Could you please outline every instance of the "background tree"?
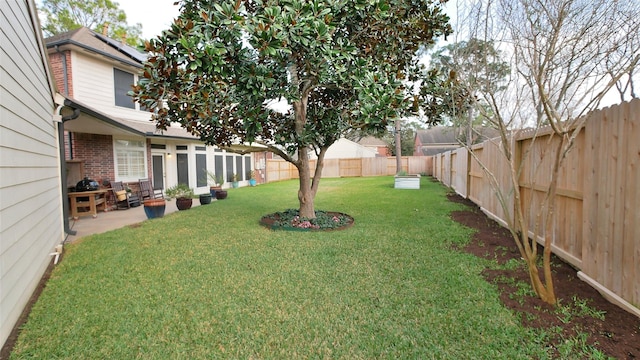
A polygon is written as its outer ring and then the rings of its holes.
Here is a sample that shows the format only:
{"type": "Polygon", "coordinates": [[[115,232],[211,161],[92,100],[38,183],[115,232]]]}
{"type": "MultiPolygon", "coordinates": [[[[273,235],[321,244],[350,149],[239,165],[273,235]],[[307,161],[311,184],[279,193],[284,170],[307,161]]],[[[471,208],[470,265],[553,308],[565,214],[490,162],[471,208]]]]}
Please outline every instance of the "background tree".
{"type": "MultiPolygon", "coordinates": [[[[411,156],[414,154],[415,146],[415,137],[418,130],[424,129],[424,126],[420,122],[403,119],[404,120],[398,120],[401,124],[400,129],[401,127],[401,156],[411,156]]],[[[389,145],[387,146],[392,156],[397,156],[396,151],[396,138],[390,131],[383,138],[389,145]]]]}
{"type": "Polygon", "coordinates": [[[502,59],[501,51],[496,48],[494,42],[475,38],[471,38],[441,47],[431,54],[430,59],[429,69],[423,78],[427,86],[423,87],[421,95],[424,102],[427,116],[439,118],[451,123],[460,132],[458,138],[463,144],[472,145],[474,141],[474,127],[491,125],[474,109],[482,106],[484,112],[491,112],[490,108],[478,94],[490,92],[496,93],[504,89],[510,70],[509,64],[502,59]]]}
{"type": "Polygon", "coordinates": [[[138,23],[132,26],[128,24],[125,12],[120,9],[117,2],[110,0],[43,0],[41,10],[45,16],[43,31],[47,36],[50,36],[76,29],[84,26],[102,34],[104,26],[108,26],[107,36],[117,40],[124,39],[127,44],[131,46],[137,46],[141,44],[142,25],[138,23]]]}
{"type": "MultiPolygon", "coordinates": [[[[469,10],[466,24],[468,33],[478,37],[499,41],[511,56],[510,62],[514,70],[507,84],[507,89],[490,87],[480,88],[478,95],[490,108],[490,114],[482,107],[475,108],[500,131],[501,139],[500,149],[510,166],[511,189],[505,192],[501,189],[495,176],[476,158],[493,187],[506,215],[506,221],[515,243],[527,265],[533,289],[542,300],[555,305],[556,298],[550,264],[556,196],[560,169],[587,119],[587,114],[601,106],[606,96],[626,74],[630,74],[640,59],[640,52],[636,46],[640,24],[640,12],[637,4],[606,0],[560,0],[551,2],[540,0],[501,0],[490,3],[476,3],[469,10]],[[519,206],[509,210],[510,199],[516,204],[523,203],[520,182],[524,160],[535,155],[524,149],[513,151],[510,141],[518,125],[528,126],[534,132],[533,143],[542,127],[546,127],[545,152],[535,157],[551,157],[553,163],[539,201],[529,209],[523,209],[519,206]],[[538,238],[544,246],[541,269],[537,245],[538,238]]],[[[531,188],[540,187],[532,173],[531,178],[523,180],[531,183],[531,188]]]]}
{"type": "Polygon", "coordinates": [[[154,116],[158,128],[163,129],[175,121],[208,144],[224,147],[236,142],[260,143],[298,168],[300,186],[298,193],[300,217],[315,218],[314,199],[319,185],[325,152],[347,129],[385,129],[389,123],[415,109],[403,83],[417,66],[416,51],[425,44],[433,43],[435,38],[449,33],[448,17],[442,12],[440,0],[398,0],[386,1],[296,0],[228,1],[186,0],[181,3],[181,13],[169,30],[146,45],[152,55],[143,70],[143,78],[131,94],[149,109],[156,109],[154,116]],[[275,112],[264,104],[281,99],[286,100],[293,108],[286,114],[275,112]],[[316,168],[312,177],[309,159],[310,151],[317,153],[316,168]]]}

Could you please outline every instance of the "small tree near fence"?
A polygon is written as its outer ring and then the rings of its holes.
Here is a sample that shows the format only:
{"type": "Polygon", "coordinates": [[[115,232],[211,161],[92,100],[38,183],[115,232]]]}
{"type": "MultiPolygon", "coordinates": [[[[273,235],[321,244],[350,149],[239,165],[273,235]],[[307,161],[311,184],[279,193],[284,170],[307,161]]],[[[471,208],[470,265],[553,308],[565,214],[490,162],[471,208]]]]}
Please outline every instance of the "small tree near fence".
{"type": "MultiPolygon", "coordinates": [[[[471,156],[481,167],[496,193],[505,214],[507,225],[528,268],[533,289],[543,301],[552,304],[557,303],[550,265],[553,232],[553,221],[556,214],[556,195],[560,170],[585,122],[588,113],[600,107],[608,92],[628,74],[632,74],[640,58],[638,47],[640,20],[640,7],[635,3],[604,0],[564,0],[549,2],[538,0],[499,0],[488,4],[475,4],[468,8],[459,10],[460,18],[464,18],[457,33],[496,41],[511,58],[509,62],[514,70],[503,88],[477,82],[480,78],[474,77],[469,68],[456,69],[456,82],[466,87],[468,93],[477,94],[476,111],[500,131],[500,149],[505,161],[510,165],[509,190],[503,190],[496,175],[469,149],[471,156]],[[523,194],[519,188],[523,175],[522,158],[539,163],[544,156],[552,159],[545,188],[536,187],[535,171],[530,173],[531,193],[523,194]],[[529,147],[515,151],[512,142],[517,134],[517,128],[527,127],[534,135],[529,147]],[[542,193],[537,205],[530,205],[529,209],[522,209],[523,196],[529,196],[527,204],[533,204],[534,190],[542,193]],[[542,275],[539,268],[538,239],[543,239],[542,275]],[[544,141],[543,152],[534,154],[530,151],[536,141],[544,141]]],[[[479,61],[477,65],[487,64],[491,61],[479,61]]]]}

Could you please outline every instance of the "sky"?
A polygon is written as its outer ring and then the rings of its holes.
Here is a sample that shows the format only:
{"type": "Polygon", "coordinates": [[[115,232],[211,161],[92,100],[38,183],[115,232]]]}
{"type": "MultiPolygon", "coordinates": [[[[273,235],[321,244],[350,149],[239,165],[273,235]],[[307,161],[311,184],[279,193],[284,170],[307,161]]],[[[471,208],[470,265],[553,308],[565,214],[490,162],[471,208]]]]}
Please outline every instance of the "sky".
{"type": "MultiPolygon", "coordinates": [[[[127,22],[131,25],[138,23],[142,24],[143,38],[148,39],[159,35],[163,30],[168,29],[174,18],[178,17],[179,11],[179,6],[173,5],[176,0],[120,0],[118,3],[120,9],[124,10],[127,16],[127,22]]],[[[456,1],[451,0],[445,5],[445,10],[453,20],[455,13],[455,7],[456,1]]]]}
{"type": "Polygon", "coordinates": [[[131,25],[138,23],[142,23],[142,38],[147,39],[160,35],[162,31],[169,28],[174,18],[178,17],[179,11],[179,6],[173,5],[176,0],[120,0],[118,3],[120,9],[124,10],[127,16],[127,22],[131,25]]]}

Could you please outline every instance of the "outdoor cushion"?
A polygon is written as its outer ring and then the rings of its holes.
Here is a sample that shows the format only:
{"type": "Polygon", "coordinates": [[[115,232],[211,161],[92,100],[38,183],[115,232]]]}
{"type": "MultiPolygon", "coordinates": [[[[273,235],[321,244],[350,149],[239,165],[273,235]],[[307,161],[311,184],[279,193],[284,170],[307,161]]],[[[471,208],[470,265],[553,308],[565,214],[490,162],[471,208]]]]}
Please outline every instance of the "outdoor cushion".
{"type": "Polygon", "coordinates": [[[118,200],[119,201],[123,201],[127,199],[126,190],[122,190],[120,191],[116,191],[116,193],[115,193],[118,200]]]}

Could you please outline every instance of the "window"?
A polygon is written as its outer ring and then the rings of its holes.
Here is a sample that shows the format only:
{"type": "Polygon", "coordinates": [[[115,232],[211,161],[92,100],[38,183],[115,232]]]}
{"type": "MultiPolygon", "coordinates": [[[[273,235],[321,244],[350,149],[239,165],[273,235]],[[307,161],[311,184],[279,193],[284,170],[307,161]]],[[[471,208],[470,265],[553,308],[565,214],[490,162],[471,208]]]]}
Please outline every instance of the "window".
{"type": "Polygon", "coordinates": [[[115,105],[132,109],[136,108],[132,97],[128,96],[127,93],[131,90],[131,86],[135,83],[134,75],[114,68],[114,85],[115,105]]]}
{"type": "Polygon", "coordinates": [[[146,148],[144,140],[134,140],[116,139],[114,141],[115,163],[116,177],[117,181],[137,181],[138,179],[147,177],[146,164],[146,148]]]}
{"type": "MultiPolygon", "coordinates": [[[[196,187],[203,187],[207,186],[207,179],[208,181],[207,172],[207,158],[206,153],[196,153],[196,187]]],[[[206,147],[202,146],[195,146],[196,151],[202,152],[206,151],[206,147]]]]}
{"type": "Polygon", "coordinates": [[[245,176],[245,180],[249,180],[250,179],[251,163],[252,161],[251,156],[246,156],[244,157],[245,163],[245,173],[242,175],[245,176]]]}

